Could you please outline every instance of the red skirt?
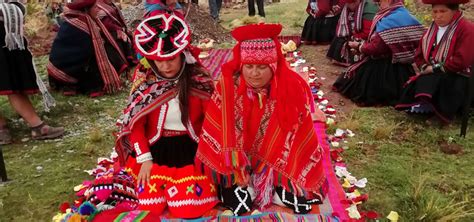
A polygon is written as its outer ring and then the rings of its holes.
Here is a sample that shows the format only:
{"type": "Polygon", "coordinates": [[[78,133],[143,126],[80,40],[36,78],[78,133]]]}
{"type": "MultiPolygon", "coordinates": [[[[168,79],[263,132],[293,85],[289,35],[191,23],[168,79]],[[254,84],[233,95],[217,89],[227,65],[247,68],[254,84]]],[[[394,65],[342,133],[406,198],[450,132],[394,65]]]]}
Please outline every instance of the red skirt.
{"type": "MultiPolygon", "coordinates": [[[[194,165],[188,165],[180,168],[163,166],[154,163],[151,172],[150,183],[138,191],[139,207],[140,210],[147,210],[160,215],[167,209],[173,217],[184,218],[196,218],[201,216],[205,213],[210,210],[218,203],[217,190],[214,184],[207,178],[194,169],[194,165]]],[[[127,171],[131,173],[136,180],[142,164],[137,164],[135,158],[129,158],[129,164],[127,164],[127,171]]]]}

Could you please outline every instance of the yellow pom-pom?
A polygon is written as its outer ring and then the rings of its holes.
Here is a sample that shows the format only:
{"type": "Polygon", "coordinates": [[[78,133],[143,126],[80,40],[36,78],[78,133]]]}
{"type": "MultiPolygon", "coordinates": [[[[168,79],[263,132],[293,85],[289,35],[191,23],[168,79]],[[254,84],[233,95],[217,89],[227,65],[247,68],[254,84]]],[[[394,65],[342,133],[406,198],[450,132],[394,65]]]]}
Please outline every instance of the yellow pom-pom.
{"type": "Polygon", "coordinates": [[[55,215],[52,219],[53,222],[61,222],[64,218],[66,214],[60,213],[59,213],[55,215]]]}
{"type": "Polygon", "coordinates": [[[141,60],[140,58],[140,65],[141,63],[143,67],[147,69],[151,68],[150,64],[149,64],[147,59],[146,58],[142,58],[141,60]]]}
{"type": "Polygon", "coordinates": [[[387,219],[388,219],[392,222],[397,222],[399,219],[399,214],[397,212],[393,211],[391,211],[387,217],[387,219]]]}

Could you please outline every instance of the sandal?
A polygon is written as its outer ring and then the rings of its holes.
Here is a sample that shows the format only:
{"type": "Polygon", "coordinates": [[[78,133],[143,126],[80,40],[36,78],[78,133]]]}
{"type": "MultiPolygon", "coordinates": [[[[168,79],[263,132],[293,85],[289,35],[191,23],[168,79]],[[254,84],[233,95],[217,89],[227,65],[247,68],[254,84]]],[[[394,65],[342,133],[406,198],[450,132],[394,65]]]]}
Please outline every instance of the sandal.
{"type": "Polygon", "coordinates": [[[7,128],[0,128],[0,145],[4,145],[11,144],[12,142],[12,138],[10,132],[7,128]]]}
{"type": "Polygon", "coordinates": [[[64,133],[64,128],[62,127],[52,127],[43,122],[39,125],[35,127],[31,127],[31,134],[33,139],[37,140],[54,139],[59,137],[63,135],[64,133]]]}

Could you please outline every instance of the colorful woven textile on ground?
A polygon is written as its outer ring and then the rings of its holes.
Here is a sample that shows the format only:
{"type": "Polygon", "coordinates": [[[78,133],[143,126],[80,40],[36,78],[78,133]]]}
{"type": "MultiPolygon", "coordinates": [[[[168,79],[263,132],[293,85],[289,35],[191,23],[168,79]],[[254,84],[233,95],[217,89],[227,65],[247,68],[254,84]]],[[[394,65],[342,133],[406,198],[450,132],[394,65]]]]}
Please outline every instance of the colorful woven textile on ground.
{"type": "MultiPolygon", "coordinates": [[[[86,218],[90,221],[98,222],[109,221],[117,222],[122,221],[134,222],[163,221],[175,222],[180,221],[212,222],[216,221],[233,222],[256,221],[312,221],[316,222],[347,221],[363,221],[367,218],[374,219],[378,218],[377,212],[359,212],[357,205],[367,200],[367,194],[361,195],[356,188],[365,188],[366,178],[358,180],[348,172],[343,160],[339,155],[342,151],[339,142],[344,143],[344,138],[354,136],[353,131],[337,129],[334,135],[326,135],[326,125],[334,124],[335,110],[324,97],[324,93],[320,89],[322,82],[316,81],[318,78],[314,67],[303,67],[301,71],[303,76],[307,75],[309,82],[317,107],[323,111],[328,119],[325,123],[318,122],[314,123],[314,128],[324,152],[322,157],[323,169],[329,184],[329,189],[325,199],[321,205],[313,205],[312,211],[305,215],[295,215],[291,209],[274,205],[270,206],[263,212],[256,212],[252,215],[248,213],[242,216],[223,216],[222,213],[225,209],[217,207],[204,214],[201,218],[190,220],[174,219],[169,212],[159,215],[153,212],[139,210],[132,204],[123,201],[115,205],[101,203],[95,206],[89,202],[85,202],[88,190],[94,189],[94,183],[86,181],[74,188],[79,199],[75,201],[73,206],[69,206],[70,203],[63,203],[60,208],[60,213],[53,218],[53,222],[69,222],[72,217],[86,218]],[[100,204],[102,209],[97,209],[100,204]],[[343,178],[345,184],[341,184],[343,178]],[[364,184],[358,184],[361,180],[364,184]]],[[[232,50],[228,49],[212,49],[210,52],[211,56],[203,61],[204,65],[210,70],[215,80],[220,76],[220,66],[231,57],[232,50]]],[[[109,171],[114,172],[114,162],[116,155],[112,154],[110,158],[99,158],[97,168],[87,172],[92,176],[106,175],[109,171]]]]}
{"type": "MultiPolygon", "coordinates": [[[[294,221],[303,222],[336,222],[341,221],[330,216],[325,216],[312,214],[304,215],[295,215],[287,213],[279,212],[275,212],[271,213],[262,213],[257,215],[243,216],[239,217],[219,216],[211,216],[203,218],[186,220],[176,219],[170,219],[162,218],[158,221],[167,222],[236,222],[268,222],[272,221],[279,222],[296,222],[294,221]]],[[[93,221],[102,221],[125,222],[123,221],[132,222],[156,222],[158,217],[147,212],[140,212],[132,211],[130,212],[124,212],[117,215],[108,214],[108,216],[106,212],[101,213],[101,215],[96,216],[93,221]]]]}
{"type": "Polygon", "coordinates": [[[203,59],[202,58],[202,62],[203,66],[207,68],[213,79],[217,79],[221,72],[221,65],[228,61],[232,54],[232,50],[230,49],[212,49],[209,51],[209,55],[207,58],[203,59]]]}
{"type": "MultiPolygon", "coordinates": [[[[329,151],[330,147],[327,141],[326,128],[323,123],[315,123],[314,126],[319,140],[324,150],[323,163],[326,176],[328,179],[330,189],[322,205],[314,205],[310,214],[302,215],[294,215],[291,209],[273,205],[264,212],[258,214],[238,217],[220,216],[222,209],[214,209],[206,214],[203,218],[191,220],[174,219],[167,216],[161,216],[161,221],[168,221],[172,222],[183,221],[209,222],[214,221],[230,221],[234,222],[257,221],[310,221],[315,222],[348,221],[349,219],[345,209],[350,206],[344,202],[345,198],[345,193],[339,182],[334,172],[329,151]]],[[[93,221],[121,221],[126,218],[126,221],[138,221],[142,222],[151,221],[155,221],[159,216],[151,214],[146,211],[140,211],[122,212],[115,210],[110,211],[105,211],[96,216],[93,221]]]]}

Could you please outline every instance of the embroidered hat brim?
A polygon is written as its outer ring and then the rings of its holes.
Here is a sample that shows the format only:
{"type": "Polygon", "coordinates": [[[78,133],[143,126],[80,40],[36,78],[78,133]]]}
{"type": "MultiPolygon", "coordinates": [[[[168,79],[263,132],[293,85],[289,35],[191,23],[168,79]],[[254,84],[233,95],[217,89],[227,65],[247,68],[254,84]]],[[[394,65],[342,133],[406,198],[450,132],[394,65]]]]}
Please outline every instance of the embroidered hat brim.
{"type": "Polygon", "coordinates": [[[135,31],[133,39],[135,48],[140,55],[148,59],[161,61],[173,59],[187,48],[191,41],[191,32],[186,22],[178,16],[173,14],[167,14],[163,14],[155,15],[147,18],[138,25],[135,31]]]}

